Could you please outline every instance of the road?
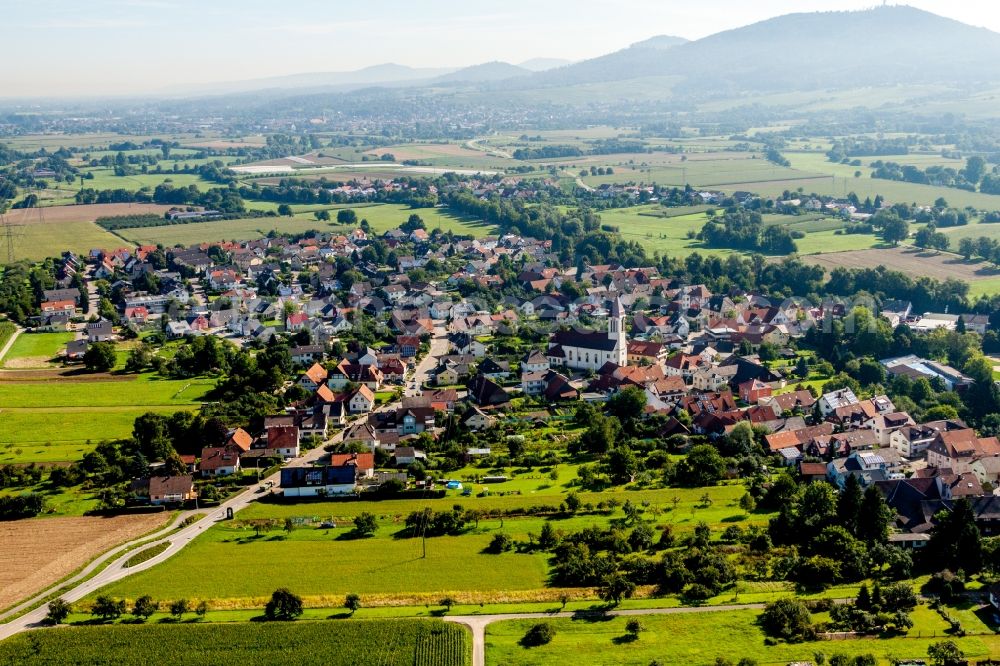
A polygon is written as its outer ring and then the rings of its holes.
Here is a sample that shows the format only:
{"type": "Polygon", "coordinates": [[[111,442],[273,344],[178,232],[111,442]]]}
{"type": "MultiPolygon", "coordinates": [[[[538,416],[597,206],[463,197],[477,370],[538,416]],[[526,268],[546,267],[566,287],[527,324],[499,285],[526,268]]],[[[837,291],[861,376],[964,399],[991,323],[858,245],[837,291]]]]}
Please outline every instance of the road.
{"type": "MultiPolygon", "coordinates": [[[[196,509],[181,512],[170,526],[153,535],[147,535],[121,545],[94,561],[78,574],[69,580],[55,585],[20,604],[0,617],[8,617],[40,602],[55,589],[81,580],[110,560],[106,567],[91,578],[79,583],[59,596],[66,601],[72,603],[111,583],[159,564],[171,557],[212,526],[224,520],[228,509],[232,508],[234,515],[260,497],[257,491],[259,486],[256,482],[245,490],[216,507],[196,509]],[[145,548],[166,542],[170,544],[162,553],[142,563],[127,568],[123,565],[137,551],[127,552],[132,546],[149,541],[145,548]],[[199,514],[205,516],[191,525],[179,529],[173,526],[181,523],[185,518],[199,514]]],[[[47,614],[47,605],[43,605],[5,624],[0,625],[0,641],[28,629],[38,627],[47,614]]],[[[327,454],[322,447],[318,447],[287,463],[286,467],[300,467],[310,465],[327,454]]],[[[277,486],[280,480],[280,471],[260,480],[262,484],[271,481],[277,486]]],[[[340,431],[323,444],[341,442],[344,433],[340,431]]]]}
{"type": "MultiPolygon", "coordinates": [[[[216,507],[196,509],[181,512],[170,526],[152,535],[147,535],[121,545],[102,555],[70,579],[52,586],[1,615],[0,619],[14,615],[38,603],[54,591],[68,584],[75,586],[58,596],[70,603],[81,599],[107,585],[161,563],[174,555],[215,524],[225,520],[229,508],[236,514],[261,496],[258,492],[259,485],[271,482],[276,486],[280,483],[280,471],[263,479],[216,507]],[[162,543],[170,543],[166,549],[154,557],[132,567],[124,567],[125,562],[137,551],[129,552],[131,547],[147,541],[144,549],[162,543]],[[197,515],[205,516],[184,528],[173,527],[185,519],[197,515]],[[91,578],[82,580],[106,563],[105,567],[91,578]]],[[[436,365],[435,357],[447,352],[447,332],[443,326],[435,326],[429,353],[417,364],[412,381],[416,381],[418,391],[436,365]]],[[[43,605],[0,626],[0,641],[28,629],[39,627],[47,614],[47,605],[43,605]]],[[[311,465],[327,454],[323,446],[342,441],[346,430],[341,430],[318,447],[287,463],[285,467],[303,467],[311,465]]],[[[397,407],[399,403],[383,405],[382,410],[397,407]]]]}
{"type": "Polygon", "coordinates": [[[488,155],[508,159],[513,159],[512,155],[500,149],[483,145],[480,145],[480,142],[489,140],[485,138],[479,138],[466,141],[466,146],[470,149],[486,153],[488,155]]]}
{"type": "Polygon", "coordinates": [[[24,331],[20,326],[17,326],[14,332],[4,346],[0,351],[0,367],[3,363],[3,360],[10,349],[13,345],[18,336],[24,331]]]}
{"type": "Polygon", "coordinates": [[[442,325],[435,325],[432,334],[429,352],[417,364],[412,378],[407,383],[404,395],[413,396],[422,391],[422,387],[429,381],[432,372],[437,365],[437,357],[446,355],[448,345],[446,328],[442,325]],[[415,384],[416,388],[411,387],[415,384]]]}
{"type": "Polygon", "coordinates": [[[567,612],[502,614],[475,616],[444,616],[445,621],[462,624],[470,628],[473,635],[473,666],[485,666],[485,630],[488,625],[500,621],[526,619],[581,618],[591,617],[661,615],[694,613],[717,612],[749,609],[760,610],[764,608],[764,604],[756,604],[708,606],[639,609],[612,610],[605,612],[567,612]]]}

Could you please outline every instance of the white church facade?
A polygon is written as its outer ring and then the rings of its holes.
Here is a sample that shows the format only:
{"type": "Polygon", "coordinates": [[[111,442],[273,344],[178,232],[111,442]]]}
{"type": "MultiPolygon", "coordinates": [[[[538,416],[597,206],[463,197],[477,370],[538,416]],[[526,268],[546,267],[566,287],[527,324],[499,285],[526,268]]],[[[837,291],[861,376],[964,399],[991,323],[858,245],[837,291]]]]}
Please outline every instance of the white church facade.
{"type": "Polygon", "coordinates": [[[627,341],[625,331],[625,313],[620,299],[616,297],[610,309],[606,333],[598,331],[588,332],[572,330],[558,331],[552,335],[546,355],[551,365],[582,371],[596,371],[608,362],[621,366],[627,366],[627,341]]]}

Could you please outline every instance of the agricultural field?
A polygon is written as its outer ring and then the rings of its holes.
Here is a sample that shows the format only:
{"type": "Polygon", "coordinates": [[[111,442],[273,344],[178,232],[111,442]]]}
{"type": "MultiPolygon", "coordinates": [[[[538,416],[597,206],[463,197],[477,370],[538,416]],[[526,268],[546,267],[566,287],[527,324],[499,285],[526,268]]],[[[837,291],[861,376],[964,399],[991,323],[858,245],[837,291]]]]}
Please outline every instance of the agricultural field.
{"type": "Polygon", "coordinates": [[[471,663],[471,636],[466,628],[437,620],[407,620],[377,621],[342,620],[314,622],[250,623],[228,625],[190,624],[122,625],[41,630],[18,636],[0,644],[0,662],[27,666],[58,663],[144,664],[162,662],[164,646],[173,646],[169,660],[171,664],[205,664],[242,666],[249,663],[301,666],[315,664],[331,666],[464,666],[471,663]]]}
{"type": "Polygon", "coordinates": [[[413,209],[406,205],[388,204],[378,204],[366,206],[334,206],[330,207],[312,206],[306,211],[297,212],[294,217],[268,217],[208,222],[122,230],[122,236],[135,243],[161,243],[168,246],[218,240],[242,240],[258,238],[273,230],[285,233],[303,233],[310,230],[333,230],[344,231],[348,228],[336,225],[336,212],[343,208],[353,208],[360,219],[367,219],[377,234],[399,226],[413,213],[422,217],[429,231],[439,227],[446,231],[450,230],[457,234],[480,236],[487,235],[493,231],[493,227],[469,218],[454,215],[440,208],[413,209]],[[317,221],[311,211],[330,210],[332,222],[317,221]]]}
{"type": "MultiPolygon", "coordinates": [[[[99,217],[148,213],[162,215],[170,206],[134,203],[130,204],[97,204],[9,210],[6,214],[6,219],[13,229],[15,259],[41,260],[47,257],[58,256],[68,249],[84,256],[91,248],[115,248],[124,244],[122,239],[97,226],[93,221],[99,217]]],[[[6,254],[0,260],[6,262],[6,254]]]]}
{"type": "MultiPolygon", "coordinates": [[[[0,522],[0,538],[4,551],[4,566],[0,568],[0,609],[8,607],[18,600],[29,596],[64,578],[104,551],[163,526],[171,514],[164,512],[160,513],[103,518],[95,517],[56,517],[43,519],[0,522]]],[[[1,657],[0,663],[11,663],[1,657]]]]}
{"type": "MultiPolygon", "coordinates": [[[[993,634],[951,638],[944,631],[949,627],[935,614],[919,607],[913,615],[915,625],[906,636],[882,638],[765,645],[765,636],[756,621],[758,612],[751,610],[700,612],[639,616],[645,628],[634,640],[624,631],[628,617],[600,617],[546,620],[555,630],[555,636],[549,644],[539,647],[524,647],[519,643],[528,628],[540,621],[536,619],[498,622],[488,626],[486,636],[487,664],[557,665],[570,663],[647,665],[653,662],[710,666],[720,657],[733,663],[745,657],[767,665],[814,660],[817,651],[829,656],[840,654],[851,656],[872,653],[885,665],[892,659],[927,659],[927,646],[946,637],[955,641],[969,659],[1000,655],[1000,640],[993,634]]],[[[985,631],[986,627],[979,621],[978,629],[985,631]]]]}
{"type": "MultiPolygon", "coordinates": [[[[753,159],[752,153],[738,153],[731,157],[718,159],[691,160],[666,166],[632,166],[628,165],[616,166],[612,175],[585,176],[582,181],[593,187],[603,184],[631,182],[683,187],[686,183],[696,187],[756,191],[758,187],[742,187],[747,183],[765,184],[793,179],[824,178],[821,173],[805,173],[773,164],[761,158],[753,159]]],[[[604,164],[614,164],[615,156],[604,156],[604,164]]],[[[636,158],[643,159],[645,154],[636,158]]]]}
{"type": "MultiPolygon", "coordinates": [[[[529,600],[552,597],[553,591],[547,587],[548,554],[507,552],[498,556],[485,551],[491,539],[499,530],[521,541],[539,533],[546,521],[562,531],[575,531],[589,525],[605,526],[622,518],[621,510],[552,517],[485,517],[460,536],[428,537],[425,558],[421,539],[410,538],[403,522],[409,513],[427,507],[443,512],[455,505],[487,512],[545,506],[558,507],[566,489],[557,484],[533,492],[529,488],[548,484],[526,479],[521,494],[501,495],[507,486],[494,486],[490,497],[460,497],[457,493],[440,500],[385,500],[377,503],[346,501],[294,504],[255,503],[242,512],[236,521],[215,526],[170,560],[112,585],[107,593],[131,599],[147,593],[164,597],[205,598],[239,607],[261,605],[272,588],[283,585],[292,586],[304,572],[313,572],[306,601],[312,605],[331,605],[341,594],[358,593],[370,604],[427,603],[447,593],[467,603],[529,600]],[[194,580],[182,573],[224,560],[237,568],[252,567],[258,573],[252,578],[217,577],[194,580]],[[351,539],[352,519],[364,511],[377,514],[379,529],[372,539],[351,539]],[[275,527],[257,536],[252,520],[270,519],[275,527]],[[300,526],[288,533],[280,528],[287,517],[300,526]],[[351,576],[326,575],[322,572],[350,570],[351,576]],[[318,527],[325,520],[338,525],[332,529],[318,527]]],[[[619,502],[649,503],[648,511],[658,523],[674,525],[678,535],[692,530],[700,520],[721,531],[726,525],[766,522],[768,514],[748,515],[737,506],[745,488],[737,484],[709,488],[619,491],[579,494],[585,504],[615,499],[619,502]]]]}
{"type": "Polygon", "coordinates": [[[821,266],[828,271],[838,267],[851,268],[869,268],[883,265],[915,277],[926,276],[941,280],[952,278],[969,282],[972,296],[1000,292],[1000,270],[985,262],[976,260],[968,261],[955,254],[926,251],[910,246],[898,246],[870,250],[848,251],[832,251],[802,258],[807,262],[821,266]]]}

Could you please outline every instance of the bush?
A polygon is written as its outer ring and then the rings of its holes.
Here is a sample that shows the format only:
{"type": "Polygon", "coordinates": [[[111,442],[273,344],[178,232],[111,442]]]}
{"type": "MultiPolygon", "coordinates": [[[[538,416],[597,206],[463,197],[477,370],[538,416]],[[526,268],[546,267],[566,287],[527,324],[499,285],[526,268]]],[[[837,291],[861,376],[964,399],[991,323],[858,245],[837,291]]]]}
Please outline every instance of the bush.
{"type": "Polygon", "coordinates": [[[530,647],[539,646],[547,644],[552,640],[555,634],[554,628],[548,623],[537,623],[528,629],[521,642],[523,646],[530,647]]]}
{"type": "Polygon", "coordinates": [[[512,550],[514,544],[514,540],[510,535],[501,532],[494,535],[487,549],[491,553],[498,554],[512,550]]]}

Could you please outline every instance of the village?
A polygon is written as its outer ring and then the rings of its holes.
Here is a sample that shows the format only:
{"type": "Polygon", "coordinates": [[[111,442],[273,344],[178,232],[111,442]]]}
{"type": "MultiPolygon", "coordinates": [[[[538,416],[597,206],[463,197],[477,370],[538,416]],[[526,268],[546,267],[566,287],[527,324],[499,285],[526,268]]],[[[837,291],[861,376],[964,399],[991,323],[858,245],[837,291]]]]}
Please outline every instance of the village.
{"type": "MultiPolygon", "coordinates": [[[[898,516],[891,541],[907,549],[925,546],[936,510],[959,498],[971,498],[983,533],[993,534],[1000,516],[1000,501],[992,492],[1000,486],[1000,444],[995,437],[981,437],[956,417],[917,422],[884,394],[862,399],[849,387],[824,392],[813,378],[822,359],[795,349],[812,329],[851,319],[851,308],[834,300],[816,305],[749,292],[712,293],[703,285],[682,285],[661,277],[655,267],[588,266],[561,270],[548,242],[514,235],[459,240],[410,221],[409,229],[392,229],[376,239],[359,227],[347,235],[318,234],[171,248],[149,246],[92,251],[88,257],[63,256],[60,285],[44,292],[35,330],[77,330],[62,356],[67,364],[82,363],[90,347],[152,332],[164,341],[213,336],[252,351],[285,339],[298,377],[282,388],[288,407],[263,419],[262,428],[233,428],[222,443],[182,457],[189,474],[133,480],[134,501],[168,505],[196,501],[199,487],[227,476],[298,459],[308,449],[325,444],[332,453],[283,470],[279,487],[260,489],[285,498],[359,496],[388,484],[403,488],[461,487],[461,482],[435,475],[424,447],[458,423],[467,432],[485,432],[504,422],[541,420],[582,403],[600,405],[629,386],[642,392],[642,417],[658,422],[657,438],[716,440],[745,422],[762,432],[771,463],[793,469],[805,481],[823,481],[843,490],[848,477],[879,489],[898,516]],[[388,270],[369,260],[375,239],[393,254],[388,270]],[[86,293],[90,312],[108,314],[100,299],[113,302],[115,319],[80,314],[86,293]],[[83,288],[69,286],[77,274],[83,276],[83,288]]],[[[974,381],[950,365],[911,354],[877,359],[885,381],[928,382],[939,390],[963,393],[974,381]]],[[[986,315],[913,313],[909,302],[885,303],[879,314],[894,328],[903,322],[920,335],[936,330],[986,333],[986,315]]],[[[491,460],[489,446],[463,448],[463,463],[491,460]]]]}

